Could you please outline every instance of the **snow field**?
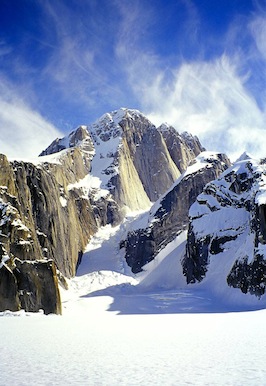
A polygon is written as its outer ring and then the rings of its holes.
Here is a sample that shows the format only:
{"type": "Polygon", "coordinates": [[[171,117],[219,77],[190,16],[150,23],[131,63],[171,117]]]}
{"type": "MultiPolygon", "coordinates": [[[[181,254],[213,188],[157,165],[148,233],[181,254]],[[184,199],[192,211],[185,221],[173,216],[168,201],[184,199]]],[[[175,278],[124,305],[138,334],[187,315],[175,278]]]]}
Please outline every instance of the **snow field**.
{"type": "Polygon", "coordinates": [[[265,363],[266,353],[266,310],[246,313],[149,315],[118,315],[104,311],[111,299],[107,297],[99,299],[87,299],[82,313],[77,313],[77,309],[68,315],[58,316],[5,317],[0,318],[1,338],[0,357],[1,355],[0,370],[1,374],[0,385],[111,385],[257,385],[265,385],[266,375],[265,363]]]}
{"type": "MultiPolygon", "coordinates": [[[[185,289],[181,281],[174,287],[173,272],[178,266],[175,252],[184,250],[184,235],[181,234],[158,255],[158,259],[145,267],[145,272],[139,277],[134,277],[110,270],[88,272],[70,281],[68,291],[62,290],[63,316],[20,313],[0,313],[1,344],[0,349],[0,386],[13,385],[17,386],[70,385],[132,386],[143,385],[204,385],[219,386],[228,385],[237,386],[266,384],[266,370],[265,366],[266,350],[266,310],[247,312],[225,312],[225,308],[212,297],[208,287],[200,286],[190,286],[185,289]],[[216,312],[219,308],[224,312],[216,312]]],[[[89,268],[88,261],[91,257],[94,268],[108,263],[105,254],[99,254],[99,245],[105,241],[105,250],[113,263],[113,269],[118,266],[116,259],[120,260],[113,238],[118,236],[119,229],[114,230],[107,227],[98,233],[83,264],[89,268]]]]}

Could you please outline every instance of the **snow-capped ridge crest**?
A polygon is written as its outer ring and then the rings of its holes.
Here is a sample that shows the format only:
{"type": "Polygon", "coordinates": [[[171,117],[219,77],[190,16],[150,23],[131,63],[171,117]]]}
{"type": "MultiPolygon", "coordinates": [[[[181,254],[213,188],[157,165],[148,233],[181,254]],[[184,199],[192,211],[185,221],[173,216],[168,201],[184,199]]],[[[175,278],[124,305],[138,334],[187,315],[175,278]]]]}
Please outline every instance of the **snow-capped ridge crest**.
{"type": "Polygon", "coordinates": [[[53,154],[69,148],[80,147],[83,151],[88,152],[93,151],[92,139],[88,130],[88,126],[82,125],[77,128],[78,129],[73,130],[70,134],[60,139],[58,138],[53,141],[39,156],[43,156],[53,154]]]}
{"type": "Polygon", "coordinates": [[[139,118],[144,118],[148,120],[143,113],[136,109],[120,108],[120,109],[109,112],[104,114],[98,119],[90,126],[90,129],[96,128],[102,125],[118,125],[123,119],[128,118],[136,119],[139,118]]]}
{"type": "Polygon", "coordinates": [[[179,185],[182,180],[201,172],[204,169],[212,168],[215,164],[219,164],[226,169],[230,165],[230,161],[226,155],[222,153],[216,152],[205,151],[200,153],[197,157],[190,162],[185,172],[183,172],[180,176],[166,192],[154,203],[150,211],[150,217],[153,217],[160,207],[162,202],[169,193],[178,185],[179,185]]]}
{"type": "Polygon", "coordinates": [[[245,151],[246,152],[243,152],[240,156],[235,162],[236,163],[240,161],[243,161],[248,160],[253,158],[250,154],[245,151]]]}
{"type": "Polygon", "coordinates": [[[119,110],[115,110],[111,112],[106,113],[88,127],[91,134],[95,142],[99,145],[99,140],[105,142],[113,138],[117,138],[117,137],[121,136],[123,131],[121,123],[126,119],[132,119],[134,122],[141,119],[147,121],[151,126],[152,124],[145,115],[143,115],[140,111],[136,109],[120,108],[119,110]]]}
{"type": "Polygon", "coordinates": [[[168,124],[169,123],[165,122],[161,124],[158,128],[161,132],[164,132],[170,130],[168,129],[173,129],[173,126],[168,124]]]}

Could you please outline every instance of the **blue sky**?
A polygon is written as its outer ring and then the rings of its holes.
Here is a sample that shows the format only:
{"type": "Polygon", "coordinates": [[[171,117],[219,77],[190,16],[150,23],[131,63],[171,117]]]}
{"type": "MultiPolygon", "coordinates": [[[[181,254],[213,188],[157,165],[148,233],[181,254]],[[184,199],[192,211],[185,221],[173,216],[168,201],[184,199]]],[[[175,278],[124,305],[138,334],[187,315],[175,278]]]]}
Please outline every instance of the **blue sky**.
{"type": "Polygon", "coordinates": [[[78,125],[91,123],[106,112],[122,107],[137,108],[145,114],[157,125],[163,122],[171,123],[179,132],[189,131],[198,136],[205,147],[211,150],[227,152],[233,159],[245,149],[257,156],[266,156],[266,115],[266,1],[256,0],[98,0],[0,0],[0,151],[12,157],[36,155],[55,138],[65,135],[78,125]]]}

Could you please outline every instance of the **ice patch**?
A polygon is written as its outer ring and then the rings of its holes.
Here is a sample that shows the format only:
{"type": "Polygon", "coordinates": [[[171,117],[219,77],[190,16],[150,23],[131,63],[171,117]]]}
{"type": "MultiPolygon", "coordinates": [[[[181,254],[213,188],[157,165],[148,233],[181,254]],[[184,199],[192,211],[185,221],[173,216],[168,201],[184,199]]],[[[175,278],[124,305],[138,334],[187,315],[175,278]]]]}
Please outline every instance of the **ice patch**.
{"type": "Polygon", "coordinates": [[[73,189],[81,189],[83,192],[82,197],[88,199],[89,194],[93,194],[93,195],[96,201],[102,197],[106,197],[109,193],[110,192],[106,189],[101,189],[102,182],[99,177],[95,177],[94,175],[90,174],[88,174],[82,179],[75,183],[71,184],[69,184],[67,188],[68,190],[69,191],[73,189]]]}

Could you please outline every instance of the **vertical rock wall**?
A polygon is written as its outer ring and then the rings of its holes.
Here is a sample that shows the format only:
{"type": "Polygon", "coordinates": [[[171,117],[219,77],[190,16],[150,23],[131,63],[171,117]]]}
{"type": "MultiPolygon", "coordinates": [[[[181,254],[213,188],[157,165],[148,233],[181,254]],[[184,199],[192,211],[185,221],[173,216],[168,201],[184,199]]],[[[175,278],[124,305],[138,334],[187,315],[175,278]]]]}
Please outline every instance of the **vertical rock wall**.
{"type": "Polygon", "coordinates": [[[120,124],[123,130],[123,136],[128,145],[130,156],[133,162],[144,189],[150,201],[154,202],[164,193],[166,189],[170,187],[180,174],[180,172],[172,159],[162,136],[155,126],[150,123],[147,119],[138,116],[136,119],[132,118],[123,119],[120,124]]]}

